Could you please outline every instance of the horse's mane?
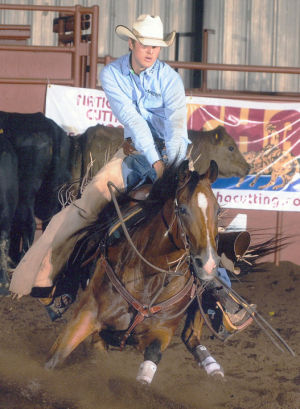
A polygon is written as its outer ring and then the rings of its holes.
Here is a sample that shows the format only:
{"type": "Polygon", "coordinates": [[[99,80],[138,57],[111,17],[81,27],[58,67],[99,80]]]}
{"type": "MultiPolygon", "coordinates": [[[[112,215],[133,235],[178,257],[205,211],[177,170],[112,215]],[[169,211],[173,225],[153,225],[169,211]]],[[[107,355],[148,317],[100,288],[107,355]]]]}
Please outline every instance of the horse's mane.
{"type": "MultiPolygon", "coordinates": [[[[154,182],[147,197],[143,200],[133,199],[129,194],[124,191],[118,191],[117,198],[118,205],[123,211],[128,209],[129,205],[136,201],[136,206],[140,206],[143,210],[141,214],[140,222],[152,219],[160,210],[163,207],[167,200],[175,198],[175,196],[178,184],[178,166],[176,163],[172,163],[166,167],[162,176],[154,182]]],[[[114,203],[110,201],[99,214],[97,219],[85,229],[88,232],[98,231],[104,234],[107,230],[118,218],[114,203]]]]}
{"type": "MultiPolygon", "coordinates": [[[[147,207],[148,203],[151,207],[153,205],[153,201],[156,201],[161,204],[161,208],[167,200],[171,199],[175,199],[176,194],[178,187],[179,179],[178,170],[179,166],[173,163],[166,168],[161,178],[155,181],[151,190],[148,198],[145,202],[145,206],[147,207]]],[[[201,177],[196,171],[192,171],[189,178],[188,182],[189,192],[192,194],[201,177]]]]}

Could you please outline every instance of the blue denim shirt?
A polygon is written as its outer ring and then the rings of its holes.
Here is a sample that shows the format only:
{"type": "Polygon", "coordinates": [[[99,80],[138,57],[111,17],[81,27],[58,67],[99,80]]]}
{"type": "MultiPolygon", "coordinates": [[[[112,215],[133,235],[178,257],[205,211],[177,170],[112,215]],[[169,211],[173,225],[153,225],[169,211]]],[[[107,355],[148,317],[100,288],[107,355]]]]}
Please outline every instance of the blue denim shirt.
{"type": "Polygon", "coordinates": [[[153,138],[158,137],[164,140],[168,160],[172,161],[177,157],[179,161],[185,158],[188,143],[187,126],[186,101],[183,83],[178,73],[165,63],[158,60],[151,67],[136,75],[131,68],[130,63],[130,53],[121,57],[103,68],[100,75],[101,84],[109,101],[112,111],[124,127],[124,138],[131,138],[136,149],[145,156],[151,165],[162,157],[156,146],[153,138]]]}

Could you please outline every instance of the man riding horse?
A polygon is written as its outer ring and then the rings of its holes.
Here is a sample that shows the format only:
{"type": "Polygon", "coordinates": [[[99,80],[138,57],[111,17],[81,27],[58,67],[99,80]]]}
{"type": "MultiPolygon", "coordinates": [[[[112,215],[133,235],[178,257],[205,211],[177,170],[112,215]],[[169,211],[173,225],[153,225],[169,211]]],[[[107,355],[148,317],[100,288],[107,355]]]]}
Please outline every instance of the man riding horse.
{"type": "MultiPolygon", "coordinates": [[[[142,184],[160,178],[167,162],[180,162],[185,158],[189,141],[187,133],[187,122],[185,90],[180,76],[168,65],[158,59],[161,47],[168,47],[173,43],[175,35],[174,31],[164,37],[161,19],[157,16],[141,15],[133,25],[132,30],[120,25],[116,27],[116,32],[119,37],[128,40],[130,52],[103,68],[100,79],[114,114],[123,125],[125,140],[123,146],[113,157],[95,176],[86,187],[81,197],[55,215],[42,235],[27,252],[15,270],[11,281],[10,290],[20,296],[27,294],[43,299],[51,299],[52,305],[56,305],[61,314],[73,300],[66,295],[60,297],[58,304],[53,304],[53,284],[67,261],[78,239],[76,233],[95,221],[103,208],[111,199],[107,184],[109,180],[119,189],[129,190],[142,184]]],[[[236,302],[232,300],[222,288],[212,287],[211,294],[221,303],[232,333],[248,319],[247,312],[236,302]]]]}

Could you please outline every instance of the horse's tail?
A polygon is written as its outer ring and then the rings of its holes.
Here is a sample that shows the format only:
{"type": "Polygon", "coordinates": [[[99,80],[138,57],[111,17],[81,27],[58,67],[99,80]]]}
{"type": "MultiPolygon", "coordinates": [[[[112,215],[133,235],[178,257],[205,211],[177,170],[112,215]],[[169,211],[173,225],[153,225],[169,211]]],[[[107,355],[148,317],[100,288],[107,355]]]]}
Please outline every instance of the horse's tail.
{"type": "Polygon", "coordinates": [[[262,265],[263,261],[262,259],[270,255],[274,255],[282,250],[290,244],[293,238],[292,236],[280,236],[278,237],[273,237],[269,239],[250,245],[246,253],[240,261],[237,261],[235,265],[240,268],[240,274],[243,275],[253,272],[261,272],[265,270],[262,265]]]}

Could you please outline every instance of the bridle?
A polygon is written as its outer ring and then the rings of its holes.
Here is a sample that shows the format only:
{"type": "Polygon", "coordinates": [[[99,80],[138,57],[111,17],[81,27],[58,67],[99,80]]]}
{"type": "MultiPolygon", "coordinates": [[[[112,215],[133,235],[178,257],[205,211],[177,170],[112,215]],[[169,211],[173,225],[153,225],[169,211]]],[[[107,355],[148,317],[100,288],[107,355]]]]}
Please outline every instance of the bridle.
{"type": "MultiPolygon", "coordinates": [[[[121,211],[118,203],[116,197],[114,190],[118,191],[118,189],[110,180],[107,184],[109,190],[120,222],[125,236],[128,242],[131,246],[140,259],[154,270],[158,272],[170,275],[180,275],[182,274],[171,272],[173,271],[163,269],[153,264],[146,259],[144,257],[138,250],[132,240],[130,236],[127,228],[121,211]]],[[[177,221],[180,227],[180,234],[183,241],[186,254],[186,258],[190,256],[189,251],[189,244],[188,237],[183,227],[183,223],[180,214],[180,206],[177,201],[177,193],[184,188],[189,181],[189,178],[180,189],[177,189],[176,194],[174,201],[175,211],[175,218],[177,218],[177,221]]],[[[169,231],[168,231],[175,221],[176,220],[172,221],[171,226],[168,225],[166,221],[163,216],[163,220],[166,224],[167,229],[166,233],[168,236],[169,231]]],[[[175,245],[177,249],[179,248],[175,245]]]]}
{"type": "MultiPolygon", "coordinates": [[[[159,291],[149,305],[144,305],[131,294],[121,282],[110,265],[107,259],[102,256],[101,262],[104,269],[114,287],[120,294],[137,312],[135,318],[123,337],[121,344],[121,350],[124,346],[126,341],[137,325],[145,319],[150,317],[157,313],[168,309],[188,296],[190,298],[181,310],[169,318],[173,319],[184,313],[195,298],[200,296],[204,289],[199,280],[195,280],[194,274],[190,276],[185,285],[179,292],[166,300],[157,304],[154,303],[161,291],[159,291]]],[[[129,243],[133,248],[136,253],[145,263],[158,272],[164,273],[164,277],[162,290],[164,286],[166,275],[178,276],[184,274],[181,272],[166,270],[154,265],[144,258],[133,243],[126,226],[113,189],[117,189],[112,182],[108,182],[108,187],[113,201],[122,227],[125,235],[129,243]]],[[[185,258],[190,258],[189,249],[188,238],[183,227],[183,223],[180,216],[180,205],[178,205],[177,197],[174,198],[174,216],[170,226],[167,223],[162,211],[161,213],[164,223],[167,228],[166,234],[176,249],[180,249],[176,245],[170,231],[176,220],[180,229],[180,235],[183,241],[185,251],[186,255],[185,258]]],[[[177,263],[182,263],[182,256],[177,263]]],[[[183,188],[189,180],[181,187],[183,188]]]]}

